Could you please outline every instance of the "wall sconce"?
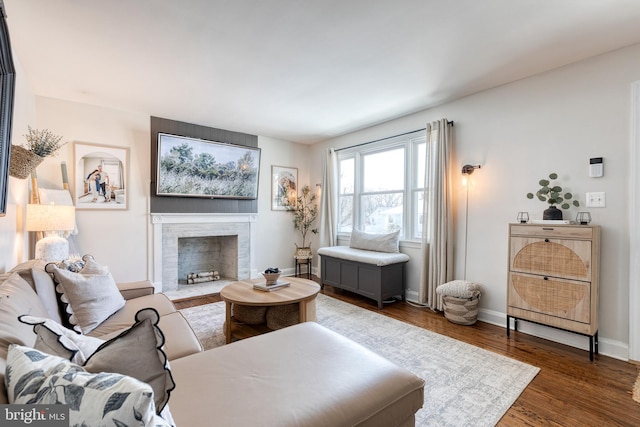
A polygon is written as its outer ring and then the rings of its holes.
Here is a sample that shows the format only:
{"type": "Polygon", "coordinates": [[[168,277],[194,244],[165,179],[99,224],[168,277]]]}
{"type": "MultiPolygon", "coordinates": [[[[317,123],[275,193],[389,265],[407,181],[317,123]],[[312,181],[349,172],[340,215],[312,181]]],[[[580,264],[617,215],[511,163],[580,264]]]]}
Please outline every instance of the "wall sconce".
{"type": "Polygon", "coordinates": [[[578,212],[576,218],[576,222],[582,225],[586,225],[590,223],[591,221],[591,216],[589,212],[578,212]]]}
{"type": "Polygon", "coordinates": [[[473,165],[467,164],[462,167],[462,174],[464,175],[468,175],[472,174],[475,169],[480,169],[481,167],[481,165],[473,165]]]}
{"type": "Polygon", "coordinates": [[[59,232],[66,231],[72,231],[75,227],[75,208],[72,206],[67,206],[51,204],[39,205],[41,204],[28,204],[26,212],[26,231],[40,231],[45,233],[45,237],[41,239],[36,243],[35,250],[35,258],[47,261],[61,261],[69,257],[69,245],[67,239],[61,236],[59,232]]]}
{"type": "Polygon", "coordinates": [[[523,223],[527,223],[529,220],[529,216],[528,212],[518,212],[517,218],[518,222],[523,223]]]}

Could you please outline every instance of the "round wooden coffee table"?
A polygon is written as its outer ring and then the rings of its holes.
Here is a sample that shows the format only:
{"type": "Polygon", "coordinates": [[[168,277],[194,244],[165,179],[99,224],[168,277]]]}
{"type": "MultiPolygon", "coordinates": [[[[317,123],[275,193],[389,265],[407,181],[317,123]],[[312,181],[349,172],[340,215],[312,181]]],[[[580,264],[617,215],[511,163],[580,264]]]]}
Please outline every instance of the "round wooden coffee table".
{"type": "Polygon", "coordinates": [[[265,279],[253,279],[234,282],[222,288],[220,295],[226,306],[226,314],[225,331],[226,343],[230,343],[235,339],[242,339],[272,331],[266,324],[248,325],[235,321],[232,316],[232,305],[236,304],[246,306],[267,307],[297,303],[299,304],[299,322],[316,321],[315,299],[320,290],[320,286],[315,282],[306,279],[282,276],[279,281],[288,281],[291,285],[270,291],[263,291],[254,289],[253,284],[264,284],[265,279]]]}

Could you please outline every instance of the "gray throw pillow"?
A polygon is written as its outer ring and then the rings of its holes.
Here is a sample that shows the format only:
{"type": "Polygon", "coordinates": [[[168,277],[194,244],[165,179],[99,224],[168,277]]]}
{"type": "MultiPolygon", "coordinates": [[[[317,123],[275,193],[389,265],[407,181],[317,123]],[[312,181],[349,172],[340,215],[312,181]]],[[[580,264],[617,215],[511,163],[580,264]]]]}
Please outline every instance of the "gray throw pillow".
{"type": "Polygon", "coordinates": [[[115,372],[132,377],[151,385],[154,392],[154,398],[157,412],[160,413],[168,402],[170,393],[175,387],[166,355],[162,349],[165,341],[164,336],[158,327],[159,315],[155,309],[147,308],[139,311],[135,316],[136,322],[133,326],[116,337],[103,343],[87,360],[83,367],[89,372],[115,372]]]}
{"type": "Polygon", "coordinates": [[[46,271],[52,274],[56,284],[56,289],[65,308],[65,312],[68,316],[67,320],[74,330],[86,334],[90,332],[125,305],[125,301],[120,293],[114,280],[107,268],[101,266],[90,259],[78,273],[59,268],[54,264],[46,265],[46,271]]]}

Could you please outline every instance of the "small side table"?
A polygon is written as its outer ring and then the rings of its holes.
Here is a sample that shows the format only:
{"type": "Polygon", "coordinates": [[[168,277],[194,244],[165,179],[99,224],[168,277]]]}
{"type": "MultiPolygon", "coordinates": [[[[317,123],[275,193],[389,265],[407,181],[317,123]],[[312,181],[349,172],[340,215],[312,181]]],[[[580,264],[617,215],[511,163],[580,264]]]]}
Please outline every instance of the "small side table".
{"type": "Polygon", "coordinates": [[[301,265],[306,265],[307,267],[307,278],[311,279],[312,263],[312,256],[308,256],[302,257],[298,256],[294,256],[295,261],[295,265],[296,277],[299,277],[301,273],[301,265]]]}

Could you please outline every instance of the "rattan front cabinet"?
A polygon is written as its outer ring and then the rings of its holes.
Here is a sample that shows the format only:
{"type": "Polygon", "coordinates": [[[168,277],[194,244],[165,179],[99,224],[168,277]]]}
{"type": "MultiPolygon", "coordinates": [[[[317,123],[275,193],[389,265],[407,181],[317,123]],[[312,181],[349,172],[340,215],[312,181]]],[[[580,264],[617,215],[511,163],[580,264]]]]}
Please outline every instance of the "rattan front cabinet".
{"type": "Polygon", "coordinates": [[[593,360],[593,352],[597,353],[599,276],[600,226],[565,225],[509,224],[509,262],[507,304],[507,336],[510,332],[510,320],[514,318],[514,329],[517,330],[517,320],[524,320],[581,334],[589,337],[590,359],[593,360]]]}

